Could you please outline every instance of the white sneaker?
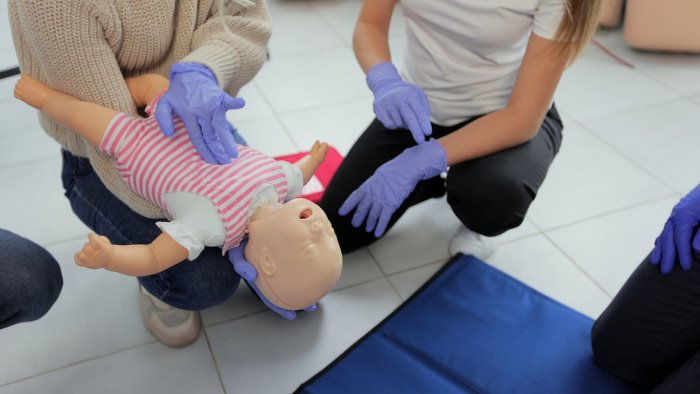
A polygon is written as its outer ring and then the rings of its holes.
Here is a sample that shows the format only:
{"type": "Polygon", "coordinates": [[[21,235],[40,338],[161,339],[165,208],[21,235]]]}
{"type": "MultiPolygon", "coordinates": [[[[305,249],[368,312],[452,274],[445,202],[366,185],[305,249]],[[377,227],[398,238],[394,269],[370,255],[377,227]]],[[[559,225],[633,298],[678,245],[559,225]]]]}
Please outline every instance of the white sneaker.
{"type": "Polygon", "coordinates": [[[475,232],[462,225],[458,230],[449,243],[449,253],[453,256],[459,253],[467,255],[472,255],[477,258],[483,260],[492,255],[498,247],[498,242],[496,237],[488,237],[475,232]]]}
{"type": "Polygon", "coordinates": [[[200,312],[177,309],[168,305],[149,293],[140,285],[140,297],[141,311],[145,327],[157,340],[166,345],[172,347],[183,347],[189,345],[197,339],[201,326],[200,312]]]}

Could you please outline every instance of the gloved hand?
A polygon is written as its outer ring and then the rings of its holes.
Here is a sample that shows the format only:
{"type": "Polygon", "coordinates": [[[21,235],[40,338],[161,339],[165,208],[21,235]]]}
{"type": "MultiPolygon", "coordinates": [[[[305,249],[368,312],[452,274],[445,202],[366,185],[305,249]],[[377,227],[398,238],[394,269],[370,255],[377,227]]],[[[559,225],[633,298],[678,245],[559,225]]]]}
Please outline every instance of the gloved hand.
{"type": "Polygon", "coordinates": [[[220,88],[212,71],[202,64],[194,63],[177,63],[172,66],[170,74],[170,88],[161,98],[155,112],[156,119],[161,129],[166,136],[170,136],[174,133],[173,115],[177,115],[181,118],[193,144],[202,158],[206,161],[213,164],[227,164],[238,155],[235,141],[225,115],[228,110],[242,108],[246,103],[240,98],[233,98],[220,88]]]}
{"type": "Polygon", "coordinates": [[[394,65],[389,62],[383,62],[375,65],[368,71],[366,79],[368,85],[374,96],[373,108],[377,117],[386,128],[393,129],[402,128],[410,130],[415,140],[419,144],[425,142],[425,137],[432,134],[432,127],[430,121],[430,105],[424,92],[418,86],[403,81],[394,65]]]}
{"type": "Polygon", "coordinates": [[[447,170],[446,150],[433,138],[427,142],[407,149],[393,159],[379,167],[371,177],[367,180],[347,198],[339,210],[339,215],[344,216],[356,208],[351,224],[355,227],[359,227],[366,218],[366,232],[374,232],[375,237],[379,237],[384,233],[392,215],[415,188],[419,181],[429,179],[447,170]]]}
{"type": "Polygon", "coordinates": [[[694,250],[700,253],[700,230],[693,236],[693,231],[700,223],[700,184],[676,204],[661,233],[655,242],[655,246],[650,257],[650,262],[655,265],[661,263],[661,274],[669,274],[673,269],[674,264],[677,258],[683,270],[688,271],[692,266],[691,243],[694,250]]]}
{"type": "MultiPolygon", "coordinates": [[[[235,270],[249,285],[261,300],[268,308],[277,313],[286,319],[293,320],[296,318],[296,311],[284,309],[275,305],[266,298],[259,290],[255,284],[258,274],[254,266],[245,259],[244,251],[247,244],[247,238],[237,247],[229,250],[228,255],[229,259],[233,265],[235,270]]],[[[315,311],[318,305],[314,304],[304,309],[304,311],[311,312],[315,311]]]]}

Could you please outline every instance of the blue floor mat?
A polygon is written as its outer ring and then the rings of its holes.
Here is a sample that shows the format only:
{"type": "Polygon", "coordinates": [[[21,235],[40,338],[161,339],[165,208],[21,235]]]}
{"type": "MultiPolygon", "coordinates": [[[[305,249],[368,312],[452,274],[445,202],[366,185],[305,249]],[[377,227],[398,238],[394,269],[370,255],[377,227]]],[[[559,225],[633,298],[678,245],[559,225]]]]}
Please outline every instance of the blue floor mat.
{"type": "Polygon", "coordinates": [[[458,255],[393,313],[322,371],[299,387],[297,393],[402,393],[561,393],[565,394],[616,393],[637,393],[641,392],[597,367],[594,363],[590,343],[591,319],[549,298],[518,281],[472,257],[458,255]]]}

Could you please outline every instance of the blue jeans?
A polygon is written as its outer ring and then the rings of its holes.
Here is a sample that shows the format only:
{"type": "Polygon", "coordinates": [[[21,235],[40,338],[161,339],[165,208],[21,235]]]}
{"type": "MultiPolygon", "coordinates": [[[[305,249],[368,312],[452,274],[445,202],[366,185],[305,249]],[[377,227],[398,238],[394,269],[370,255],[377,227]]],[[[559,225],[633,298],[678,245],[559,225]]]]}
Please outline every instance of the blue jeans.
{"type": "MultiPolygon", "coordinates": [[[[148,244],[162,233],[155,223],[159,220],[148,219],[136,213],[112,194],[104,185],[94,171],[88,159],[74,156],[67,151],[63,151],[63,166],[62,177],[65,194],[69,200],[73,210],[80,220],[97,233],[106,237],[116,244],[148,244]]],[[[226,256],[222,256],[220,248],[207,247],[195,261],[186,260],[160,273],[138,278],[141,285],[150,293],[175,308],[190,310],[200,310],[220,304],[232,296],[238,287],[240,278],[226,256]]]]}
{"type": "Polygon", "coordinates": [[[35,320],[43,316],[51,307],[58,297],[63,285],[63,281],[60,268],[56,260],[42,247],[28,240],[6,230],[0,228],[0,329],[10,326],[17,323],[35,320]]]}

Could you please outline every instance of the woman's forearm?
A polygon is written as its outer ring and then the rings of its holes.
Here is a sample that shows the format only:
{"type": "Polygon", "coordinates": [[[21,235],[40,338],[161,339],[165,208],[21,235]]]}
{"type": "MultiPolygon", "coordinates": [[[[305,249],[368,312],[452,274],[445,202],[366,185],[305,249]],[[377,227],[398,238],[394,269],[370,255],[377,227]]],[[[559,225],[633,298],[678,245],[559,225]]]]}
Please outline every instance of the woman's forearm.
{"type": "Polygon", "coordinates": [[[465,161],[485,156],[526,142],[533,138],[538,132],[542,119],[536,120],[532,116],[524,115],[507,107],[501,110],[486,115],[470,123],[456,131],[437,140],[446,149],[448,165],[452,165],[465,161]]]}
{"type": "Polygon", "coordinates": [[[374,65],[378,63],[391,61],[391,57],[388,42],[388,34],[391,17],[396,1],[394,0],[365,0],[353,35],[353,47],[355,55],[361,67],[365,73],[374,65]]]}
{"type": "Polygon", "coordinates": [[[374,65],[378,63],[391,61],[391,57],[386,33],[374,25],[357,23],[353,39],[353,48],[358,62],[365,73],[374,65]]]}

